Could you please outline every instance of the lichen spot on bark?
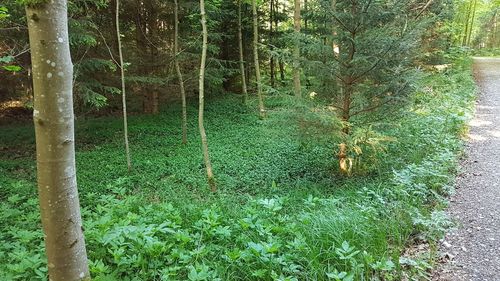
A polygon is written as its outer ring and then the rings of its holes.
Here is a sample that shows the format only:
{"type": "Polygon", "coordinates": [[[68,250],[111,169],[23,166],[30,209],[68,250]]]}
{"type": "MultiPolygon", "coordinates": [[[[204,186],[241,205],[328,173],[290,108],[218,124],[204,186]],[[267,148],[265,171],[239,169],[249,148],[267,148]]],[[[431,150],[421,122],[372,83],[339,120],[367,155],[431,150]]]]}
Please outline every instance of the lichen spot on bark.
{"type": "Polygon", "coordinates": [[[46,75],[48,79],[52,78],[52,73],[50,72],[48,72],[47,75],[46,75]]]}
{"type": "Polygon", "coordinates": [[[75,173],[73,168],[72,167],[69,167],[65,168],[64,172],[66,177],[72,177],[75,173]]]}
{"type": "Polygon", "coordinates": [[[58,41],[59,43],[63,43],[64,41],[64,39],[60,37],[59,36],[58,41]]]}

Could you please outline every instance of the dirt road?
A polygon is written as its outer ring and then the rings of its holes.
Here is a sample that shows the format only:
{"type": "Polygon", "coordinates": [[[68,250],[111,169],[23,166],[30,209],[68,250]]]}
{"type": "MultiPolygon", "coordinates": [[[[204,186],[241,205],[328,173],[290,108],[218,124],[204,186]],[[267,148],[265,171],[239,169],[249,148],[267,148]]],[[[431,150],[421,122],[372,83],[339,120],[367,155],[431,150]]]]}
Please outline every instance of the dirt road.
{"type": "Polygon", "coordinates": [[[450,232],[446,237],[441,247],[441,254],[446,254],[451,260],[436,271],[435,280],[446,281],[500,281],[500,58],[474,58],[474,65],[475,76],[481,92],[477,105],[475,117],[470,124],[471,128],[466,153],[466,159],[462,164],[462,172],[456,182],[456,193],[451,199],[449,213],[458,223],[458,227],[450,232]]]}

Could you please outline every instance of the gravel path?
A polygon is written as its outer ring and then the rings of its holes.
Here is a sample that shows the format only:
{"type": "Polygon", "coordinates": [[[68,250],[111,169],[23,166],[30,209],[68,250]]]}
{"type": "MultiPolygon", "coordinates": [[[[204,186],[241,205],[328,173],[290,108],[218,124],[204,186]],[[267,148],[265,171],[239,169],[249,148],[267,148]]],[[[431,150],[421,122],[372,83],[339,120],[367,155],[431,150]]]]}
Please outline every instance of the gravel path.
{"type": "Polygon", "coordinates": [[[456,193],[451,199],[449,213],[458,223],[458,227],[450,232],[446,237],[441,246],[441,254],[448,262],[444,264],[436,271],[435,280],[444,281],[500,281],[500,58],[474,58],[474,71],[481,93],[477,104],[475,117],[470,124],[471,128],[467,148],[467,158],[462,165],[462,174],[457,178],[456,193]]]}

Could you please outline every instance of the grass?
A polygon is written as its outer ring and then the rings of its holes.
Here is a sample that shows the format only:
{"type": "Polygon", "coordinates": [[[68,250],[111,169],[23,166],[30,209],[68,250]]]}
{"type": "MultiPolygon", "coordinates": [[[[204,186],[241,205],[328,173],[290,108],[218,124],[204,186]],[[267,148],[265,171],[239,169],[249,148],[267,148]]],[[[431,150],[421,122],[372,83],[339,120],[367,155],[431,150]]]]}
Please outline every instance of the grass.
{"type": "MultiPolygon", "coordinates": [[[[228,96],[211,99],[207,105],[206,124],[211,155],[219,191],[212,195],[207,186],[197,132],[195,105],[189,108],[189,144],[181,145],[179,105],[171,105],[157,116],[131,116],[129,121],[133,171],[127,174],[120,119],[107,117],[78,120],[76,125],[78,182],[83,211],[86,240],[93,277],[97,280],[374,280],[399,280],[405,276],[416,279],[426,276],[425,258],[405,256],[405,249],[413,243],[432,242],[441,234],[447,223],[440,210],[450,189],[461,148],[460,136],[471,113],[474,97],[474,86],[470,72],[470,61],[464,61],[443,73],[428,74],[400,119],[384,126],[383,134],[397,139],[378,155],[378,169],[363,176],[344,178],[335,173],[334,143],[301,138],[296,123],[291,119],[284,119],[289,111],[280,98],[271,98],[267,104],[273,104],[267,120],[260,120],[251,108],[239,104],[238,99],[228,96]]],[[[0,127],[0,242],[0,280],[46,280],[46,269],[36,191],[33,126],[29,124],[0,127]]]]}

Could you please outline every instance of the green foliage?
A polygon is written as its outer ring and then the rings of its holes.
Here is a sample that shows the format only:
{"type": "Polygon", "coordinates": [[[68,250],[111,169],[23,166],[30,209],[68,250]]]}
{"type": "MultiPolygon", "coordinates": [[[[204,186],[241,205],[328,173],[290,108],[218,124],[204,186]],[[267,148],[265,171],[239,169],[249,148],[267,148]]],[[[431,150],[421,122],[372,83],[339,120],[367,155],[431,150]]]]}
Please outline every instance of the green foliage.
{"type": "Polygon", "coordinates": [[[9,16],[9,11],[7,7],[1,6],[0,7],[0,21],[5,19],[9,17],[10,15],[9,16]]]}
{"type": "MultiPolygon", "coordinates": [[[[296,125],[283,124],[283,117],[298,112],[287,107],[288,101],[272,101],[275,105],[267,120],[259,120],[256,114],[229,96],[208,101],[206,117],[214,168],[220,191],[209,195],[197,136],[195,106],[189,108],[189,144],[181,145],[180,140],[179,112],[177,105],[157,116],[130,116],[130,137],[135,165],[132,173],[127,173],[121,139],[121,121],[116,118],[97,118],[78,122],[76,128],[78,176],[84,226],[92,276],[98,280],[401,280],[404,276],[410,280],[424,279],[429,265],[426,259],[404,256],[406,246],[423,240],[434,244],[449,222],[440,210],[445,195],[449,193],[461,147],[460,137],[471,114],[475,91],[470,72],[470,61],[462,60],[448,70],[427,75],[411,99],[411,105],[396,121],[377,128],[383,136],[394,137],[396,141],[387,142],[377,161],[377,171],[371,177],[337,178],[332,171],[333,141],[304,142],[296,125]]],[[[46,280],[46,264],[35,187],[34,140],[32,125],[1,127],[0,147],[7,152],[0,157],[0,223],[4,227],[0,232],[0,280],[46,280]]],[[[365,140],[379,137],[371,131],[353,134],[368,143],[363,152],[372,145],[365,140]]],[[[325,118],[326,128],[336,124],[336,120],[325,118]]]]}
{"type": "Polygon", "coordinates": [[[9,65],[5,66],[2,66],[2,68],[8,71],[12,72],[16,72],[21,70],[23,69],[19,66],[15,65],[9,65]]]}

